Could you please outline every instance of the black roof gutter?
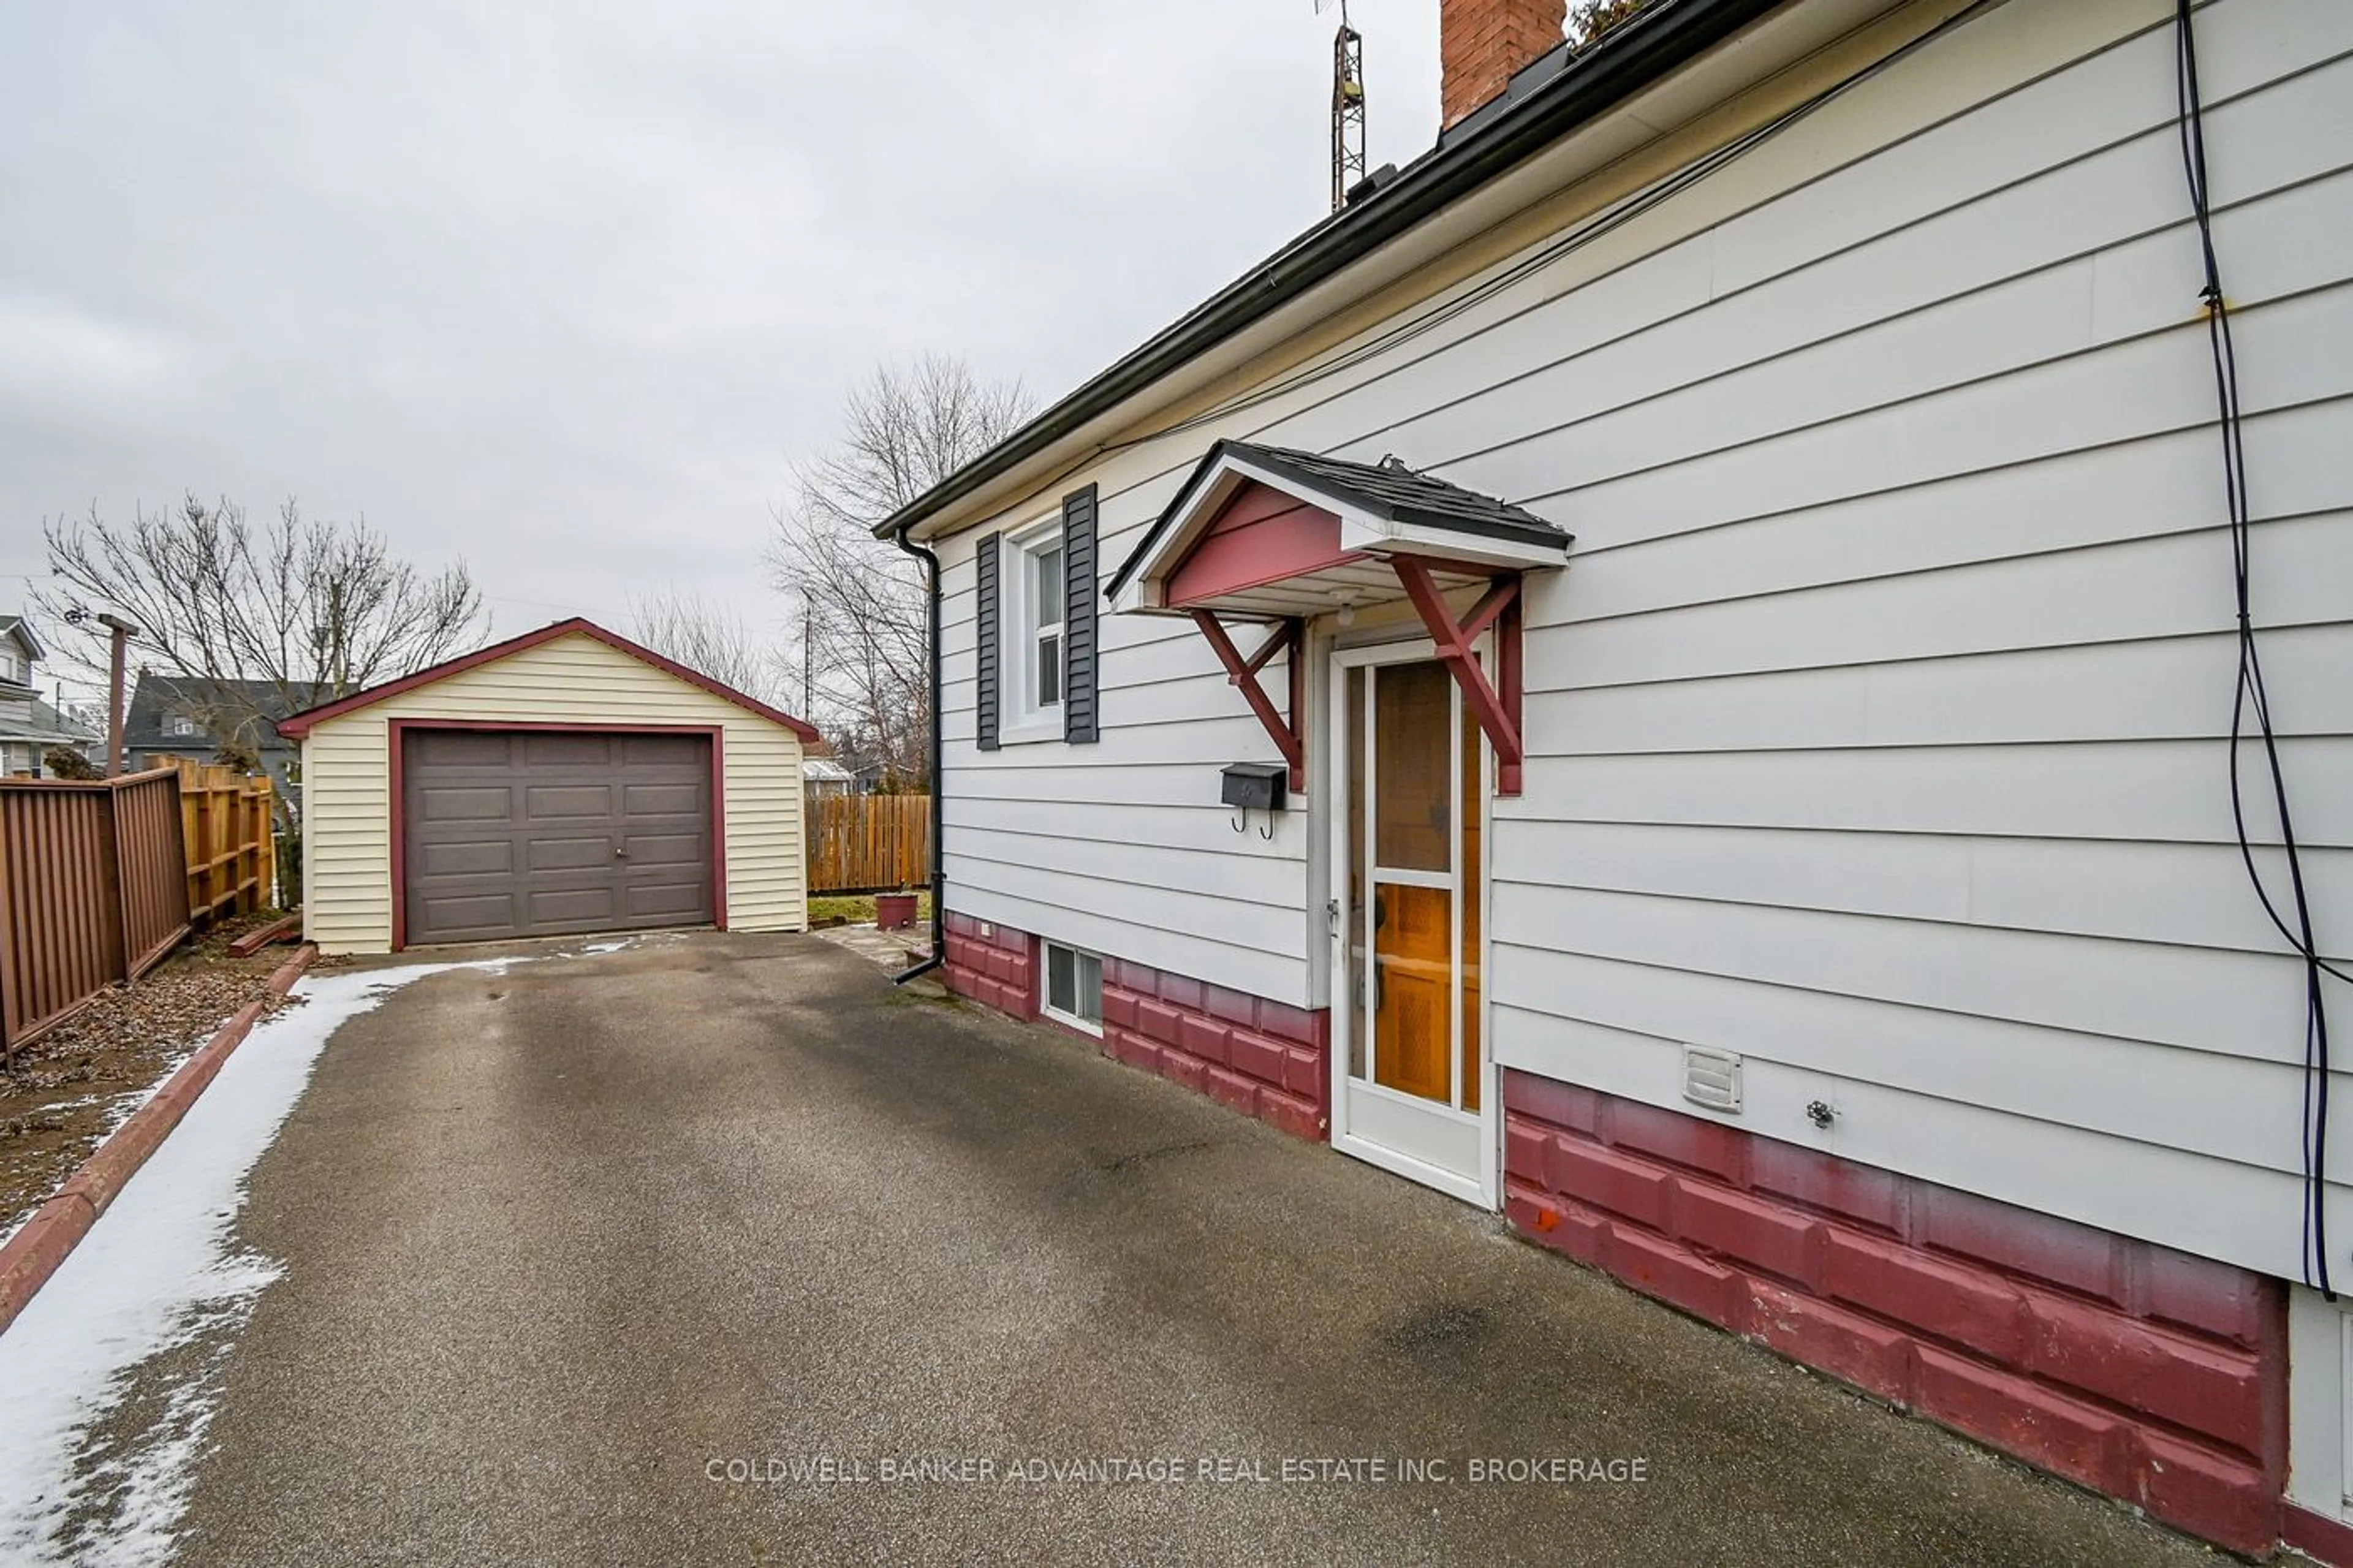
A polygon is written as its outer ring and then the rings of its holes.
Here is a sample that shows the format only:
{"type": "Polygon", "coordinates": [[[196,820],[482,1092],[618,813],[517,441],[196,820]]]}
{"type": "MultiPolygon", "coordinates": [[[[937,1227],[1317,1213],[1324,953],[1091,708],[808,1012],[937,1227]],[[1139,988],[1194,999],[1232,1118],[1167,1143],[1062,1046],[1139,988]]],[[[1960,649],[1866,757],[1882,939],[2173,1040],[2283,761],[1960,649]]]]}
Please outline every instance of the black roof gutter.
{"type": "Polygon", "coordinates": [[[971,494],[1193,360],[1746,27],[1788,0],[1663,0],[1656,8],[1613,30],[1591,50],[1570,58],[1521,102],[1482,109],[1401,174],[1310,231],[875,527],[878,537],[904,532],[927,516],[971,494]]]}

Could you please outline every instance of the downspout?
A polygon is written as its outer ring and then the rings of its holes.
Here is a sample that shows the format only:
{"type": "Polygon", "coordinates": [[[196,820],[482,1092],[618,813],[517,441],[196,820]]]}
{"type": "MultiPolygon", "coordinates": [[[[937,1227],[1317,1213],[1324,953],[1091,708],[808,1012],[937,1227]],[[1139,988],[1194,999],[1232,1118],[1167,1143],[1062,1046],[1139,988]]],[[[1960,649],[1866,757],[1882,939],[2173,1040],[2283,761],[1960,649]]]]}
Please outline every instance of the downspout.
{"type": "Polygon", "coordinates": [[[891,535],[898,548],[921,561],[924,566],[927,623],[927,655],[930,680],[929,750],[931,888],[931,957],[892,977],[893,984],[905,984],[943,965],[945,956],[944,825],[944,736],[942,659],[942,626],[938,556],[931,548],[912,542],[903,526],[891,535]]]}

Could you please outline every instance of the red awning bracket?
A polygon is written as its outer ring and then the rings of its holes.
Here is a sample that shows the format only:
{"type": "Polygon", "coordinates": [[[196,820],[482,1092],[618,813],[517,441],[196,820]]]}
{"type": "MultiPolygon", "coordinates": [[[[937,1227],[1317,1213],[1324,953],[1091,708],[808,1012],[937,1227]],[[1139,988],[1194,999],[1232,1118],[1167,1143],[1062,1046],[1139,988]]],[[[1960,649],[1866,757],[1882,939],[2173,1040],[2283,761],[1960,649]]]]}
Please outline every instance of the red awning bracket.
{"type": "Polygon", "coordinates": [[[1289,766],[1289,789],[1295,794],[1306,789],[1303,726],[1305,710],[1304,621],[1294,617],[1276,623],[1263,645],[1246,660],[1213,611],[1197,608],[1188,613],[1227,670],[1229,680],[1241,693],[1289,766]],[[1279,711],[1261,686],[1259,674],[1279,652],[1289,651],[1288,715],[1279,711]]]}
{"type": "Polygon", "coordinates": [[[1463,619],[1457,623],[1427,564],[1411,555],[1397,554],[1390,561],[1404,589],[1434,642],[1436,652],[1459,686],[1466,707],[1490,741],[1497,759],[1497,794],[1514,797],[1522,793],[1525,755],[1523,735],[1521,578],[1518,574],[1494,577],[1487,593],[1463,619]],[[1492,627],[1496,637],[1496,677],[1492,682],[1475,655],[1476,640],[1492,627]]]}

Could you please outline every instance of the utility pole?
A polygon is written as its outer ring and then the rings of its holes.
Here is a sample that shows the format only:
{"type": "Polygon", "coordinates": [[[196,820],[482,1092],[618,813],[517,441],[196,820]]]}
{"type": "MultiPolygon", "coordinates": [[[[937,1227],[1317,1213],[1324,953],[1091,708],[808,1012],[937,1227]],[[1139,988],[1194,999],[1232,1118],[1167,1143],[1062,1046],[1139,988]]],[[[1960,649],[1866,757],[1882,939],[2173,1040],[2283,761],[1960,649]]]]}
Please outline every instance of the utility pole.
{"type": "Polygon", "coordinates": [[[104,612],[95,617],[111,634],[109,717],[104,773],[107,777],[120,777],[125,767],[124,734],[126,723],[126,669],[128,639],[141,631],[137,625],[104,612]]]}

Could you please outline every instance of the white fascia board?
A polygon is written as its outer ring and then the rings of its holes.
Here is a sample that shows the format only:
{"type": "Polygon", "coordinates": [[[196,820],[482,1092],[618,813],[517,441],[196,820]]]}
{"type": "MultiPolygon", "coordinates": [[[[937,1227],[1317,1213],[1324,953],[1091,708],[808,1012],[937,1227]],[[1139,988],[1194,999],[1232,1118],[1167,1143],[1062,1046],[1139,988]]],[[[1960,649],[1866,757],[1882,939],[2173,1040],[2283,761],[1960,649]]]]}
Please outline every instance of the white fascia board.
{"type": "MultiPolygon", "coordinates": [[[[1381,525],[1388,531],[1388,540],[1350,546],[1372,550],[1378,553],[1426,555],[1491,566],[1505,570],[1554,568],[1567,565],[1567,543],[1528,541],[1454,530],[1392,522],[1381,525]]],[[[1344,528],[1343,542],[1349,542],[1344,528]]]]}

